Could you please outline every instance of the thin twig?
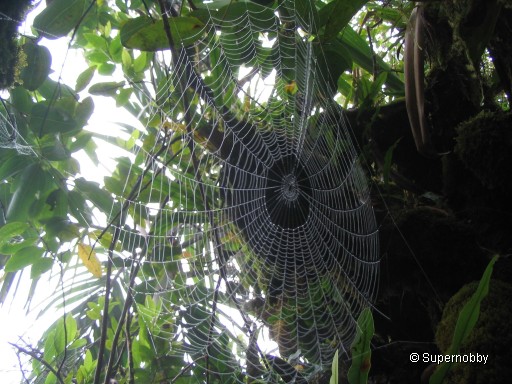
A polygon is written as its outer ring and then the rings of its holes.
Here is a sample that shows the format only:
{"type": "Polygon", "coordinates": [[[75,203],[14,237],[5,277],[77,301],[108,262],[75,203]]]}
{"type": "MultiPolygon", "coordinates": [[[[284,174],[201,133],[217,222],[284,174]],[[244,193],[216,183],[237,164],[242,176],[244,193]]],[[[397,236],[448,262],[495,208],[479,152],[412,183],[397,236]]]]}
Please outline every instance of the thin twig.
{"type": "MultiPolygon", "coordinates": [[[[130,281],[125,302],[123,309],[112,343],[112,347],[108,364],[106,372],[105,380],[105,384],[108,384],[111,375],[117,347],[119,337],[123,328],[124,322],[128,315],[128,311],[132,304],[133,297],[132,292],[135,282],[140,266],[140,260],[139,260],[132,264],[130,275],[130,281]]],[[[144,251],[141,251],[139,259],[144,255],[144,251]]]]}
{"type": "Polygon", "coordinates": [[[13,343],[9,342],[9,344],[17,349],[18,349],[18,351],[23,353],[31,357],[39,362],[46,367],[49,371],[55,375],[60,384],[65,384],[63,379],[60,374],[56,369],[51,366],[51,364],[42,358],[36,353],[28,350],[13,343]]]}
{"type": "Polygon", "coordinates": [[[131,330],[131,323],[132,315],[128,312],[127,317],[125,331],[126,342],[127,348],[128,361],[129,373],[129,384],[135,384],[134,373],[134,366],[132,348],[131,333],[130,328],[131,330]]]}
{"type": "Polygon", "coordinates": [[[103,356],[105,352],[106,343],[108,331],[109,315],[108,311],[110,302],[111,278],[113,261],[112,261],[114,249],[120,234],[120,230],[122,223],[122,218],[121,216],[119,224],[115,229],[113,237],[108,251],[107,270],[106,274],[105,295],[104,305],[101,324],[101,329],[100,340],[97,363],[94,379],[94,384],[99,384],[100,380],[103,362],[103,356]]]}

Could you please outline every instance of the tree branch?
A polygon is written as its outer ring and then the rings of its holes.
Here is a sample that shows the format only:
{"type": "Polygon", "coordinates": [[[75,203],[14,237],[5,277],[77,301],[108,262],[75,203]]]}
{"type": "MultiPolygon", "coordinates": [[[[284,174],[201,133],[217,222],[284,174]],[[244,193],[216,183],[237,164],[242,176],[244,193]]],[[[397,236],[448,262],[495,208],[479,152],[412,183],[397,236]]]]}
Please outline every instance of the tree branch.
{"type": "Polygon", "coordinates": [[[39,362],[46,367],[49,371],[55,375],[60,384],[65,384],[63,379],[60,374],[56,369],[51,366],[51,364],[42,358],[36,353],[28,350],[13,343],[9,342],[9,344],[17,349],[18,351],[23,353],[33,358],[39,362]]]}

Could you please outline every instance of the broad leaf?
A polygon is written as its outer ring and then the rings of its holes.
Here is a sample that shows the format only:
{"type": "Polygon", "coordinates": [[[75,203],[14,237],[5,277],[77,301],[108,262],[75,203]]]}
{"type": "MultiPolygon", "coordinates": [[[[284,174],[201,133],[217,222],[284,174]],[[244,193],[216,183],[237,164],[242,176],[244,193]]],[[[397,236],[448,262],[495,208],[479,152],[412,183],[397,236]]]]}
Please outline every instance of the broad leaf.
{"type": "Polygon", "coordinates": [[[352,18],[359,10],[362,6],[368,2],[368,0],[353,0],[349,1],[345,0],[336,0],[327,4],[319,11],[320,25],[325,25],[325,31],[321,36],[323,41],[327,41],[333,38],[349,23],[352,18]]]}
{"type": "Polygon", "coordinates": [[[75,92],[79,92],[85,89],[89,84],[93,77],[96,70],[96,66],[91,66],[82,72],[77,78],[75,88],[75,92]]]}
{"type": "Polygon", "coordinates": [[[333,358],[331,369],[331,376],[329,384],[338,384],[339,382],[339,361],[338,363],[339,358],[338,354],[338,350],[337,349],[333,358]]]}
{"type": "Polygon", "coordinates": [[[21,249],[9,258],[4,268],[5,272],[12,272],[20,270],[40,260],[44,252],[44,249],[34,246],[29,246],[21,249]]]}
{"type": "MultiPolygon", "coordinates": [[[[169,49],[170,43],[162,20],[153,21],[150,17],[138,17],[128,21],[121,27],[120,36],[122,45],[127,48],[138,49],[142,51],[156,51],[169,49]]],[[[174,44],[191,44],[198,40],[201,36],[201,32],[204,25],[200,20],[194,17],[177,17],[169,19],[170,33],[174,44]]]]}
{"type": "Polygon", "coordinates": [[[100,278],[102,275],[102,269],[101,264],[95,252],[91,246],[79,242],[78,247],[78,255],[82,261],[85,266],[94,277],[100,278]]]}
{"type": "Polygon", "coordinates": [[[50,51],[46,47],[38,45],[30,41],[23,46],[23,50],[26,56],[27,66],[22,69],[20,75],[23,85],[27,90],[32,91],[36,90],[44,82],[51,70],[52,57],[50,51]]]}
{"type": "Polygon", "coordinates": [[[89,93],[93,95],[108,96],[113,96],[117,93],[119,89],[123,87],[125,83],[126,82],[123,81],[119,82],[106,82],[98,83],[93,85],[88,89],[89,93]]]}
{"type": "Polygon", "coordinates": [[[40,137],[47,133],[64,133],[73,131],[77,128],[77,124],[69,110],[55,106],[49,107],[46,102],[41,102],[34,105],[32,109],[32,114],[30,120],[30,126],[33,132],[40,137]]]}
{"type": "Polygon", "coordinates": [[[374,59],[379,67],[377,68],[388,73],[385,84],[393,91],[403,92],[404,88],[403,81],[392,71],[390,66],[381,59],[378,55],[373,56],[371,49],[365,40],[348,25],[347,25],[338,39],[350,54],[354,62],[370,73],[374,72],[374,59]]]}
{"type": "MultiPolygon", "coordinates": [[[[467,303],[465,304],[460,312],[455,328],[451,345],[446,354],[449,355],[458,354],[461,347],[467,339],[477,322],[480,314],[480,306],[483,299],[487,296],[489,289],[489,285],[494,265],[498,258],[498,256],[494,256],[492,260],[489,263],[483,275],[475,292],[467,303]]],[[[453,363],[451,362],[445,362],[439,366],[431,377],[430,376],[429,384],[441,384],[448,373],[453,363]]]]}
{"type": "Polygon", "coordinates": [[[67,35],[71,30],[77,26],[88,4],[87,0],[54,0],[49,2],[47,7],[35,18],[33,26],[40,34],[49,39],[55,39],[67,35]]]}
{"type": "Polygon", "coordinates": [[[38,201],[38,197],[48,184],[48,177],[41,167],[39,163],[34,163],[25,168],[19,179],[15,185],[16,188],[7,210],[6,216],[9,221],[25,221],[30,219],[29,212],[32,204],[38,201]]]}
{"type": "Polygon", "coordinates": [[[373,319],[370,308],[365,308],[358,317],[356,335],[351,347],[352,357],[352,363],[348,372],[348,380],[350,384],[366,384],[368,380],[368,375],[371,364],[371,354],[370,343],[375,331],[373,319]]]}

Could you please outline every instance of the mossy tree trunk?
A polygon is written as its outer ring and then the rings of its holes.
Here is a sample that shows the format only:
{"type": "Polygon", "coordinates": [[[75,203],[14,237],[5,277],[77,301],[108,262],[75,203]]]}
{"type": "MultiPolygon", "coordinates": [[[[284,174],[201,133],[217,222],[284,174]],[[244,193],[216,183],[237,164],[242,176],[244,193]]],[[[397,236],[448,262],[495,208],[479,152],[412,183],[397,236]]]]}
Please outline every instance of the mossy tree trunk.
{"type": "MultiPolygon", "coordinates": [[[[374,163],[383,165],[386,152],[398,141],[393,154],[394,165],[390,171],[393,184],[382,189],[384,197],[375,192],[376,209],[382,220],[381,235],[383,263],[380,306],[392,321],[377,316],[377,330],[384,348],[375,350],[373,373],[385,377],[394,383],[411,382],[411,375],[417,375],[416,383],[426,366],[421,364],[398,367],[384,362],[408,361],[409,352],[418,352],[418,343],[388,343],[399,340],[432,342],[444,305],[463,285],[480,277],[492,253],[510,254],[512,250],[512,206],[509,198],[512,191],[512,114],[508,112],[512,85],[512,44],[511,39],[512,2],[496,0],[451,0],[423,2],[426,29],[425,104],[434,146],[442,155],[434,160],[417,154],[410,129],[405,102],[396,102],[374,110],[356,111],[348,114],[353,126],[365,127],[371,143],[369,151],[374,163]]],[[[502,257],[497,264],[494,277],[511,284],[512,266],[509,257],[502,257]]],[[[433,343],[422,347],[425,351],[436,350],[437,346],[433,343]]]]}

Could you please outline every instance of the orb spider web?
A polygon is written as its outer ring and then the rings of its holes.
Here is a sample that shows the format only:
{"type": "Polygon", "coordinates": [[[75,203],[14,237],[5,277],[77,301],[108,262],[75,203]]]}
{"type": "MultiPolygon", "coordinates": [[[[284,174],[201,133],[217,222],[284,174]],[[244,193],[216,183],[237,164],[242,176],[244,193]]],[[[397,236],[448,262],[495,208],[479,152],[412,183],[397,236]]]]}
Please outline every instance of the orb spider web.
{"type": "Polygon", "coordinates": [[[133,268],[125,283],[135,300],[139,317],[155,342],[166,343],[171,364],[179,366],[179,374],[213,382],[242,382],[249,380],[297,382],[330,366],[336,349],[347,357],[361,311],[371,306],[376,294],[379,264],[377,225],[372,208],[366,178],[342,110],[333,99],[336,91],[325,48],[311,39],[318,27],[314,9],[297,9],[296,2],[284,1],[274,8],[243,2],[219,6],[202,4],[191,14],[201,22],[193,36],[179,36],[172,27],[173,9],[163,16],[171,50],[155,55],[152,70],[160,82],[151,89],[134,81],[135,92],[145,105],[146,127],[134,149],[134,158],[121,160],[114,176],[125,180],[125,186],[117,197],[123,208],[110,216],[115,238],[132,253],[121,258],[133,268]]]}

